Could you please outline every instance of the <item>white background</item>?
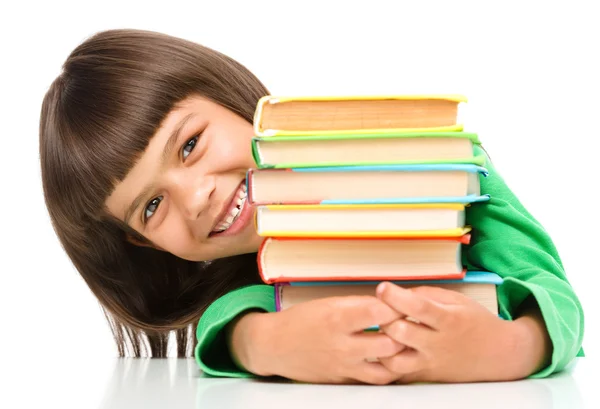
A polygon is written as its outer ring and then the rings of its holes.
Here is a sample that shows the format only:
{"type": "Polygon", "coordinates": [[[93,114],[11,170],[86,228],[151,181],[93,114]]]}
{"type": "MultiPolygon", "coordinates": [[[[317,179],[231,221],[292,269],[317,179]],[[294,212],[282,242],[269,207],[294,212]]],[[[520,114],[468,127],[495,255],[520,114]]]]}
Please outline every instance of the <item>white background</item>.
{"type": "MultiPolygon", "coordinates": [[[[92,33],[111,28],[139,28],[159,31],[193,40],[230,55],[251,69],[275,95],[342,94],[463,93],[469,98],[468,129],[478,133],[500,173],[523,203],[546,228],[558,248],[570,280],[583,303],[587,318],[585,344],[588,355],[598,355],[600,341],[597,291],[600,218],[598,214],[598,172],[600,69],[598,15],[590,1],[410,2],[245,1],[241,2],[215,1],[105,2],[50,1],[37,4],[13,1],[2,7],[0,83],[0,172],[2,197],[0,201],[1,347],[4,355],[2,370],[18,379],[12,390],[22,397],[48,399],[54,391],[23,392],[18,380],[35,373],[44,378],[60,378],[62,371],[70,371],[69,362],[110,362],[117,352],[98,304],[61,249],[53,231],[43,201],[38,162],[38,121],[42,97],[71,50],[92,33]]],[[[102,397],[107,371],[99,369],[72,391],[69,399],[97,402],[102,397]]]]}

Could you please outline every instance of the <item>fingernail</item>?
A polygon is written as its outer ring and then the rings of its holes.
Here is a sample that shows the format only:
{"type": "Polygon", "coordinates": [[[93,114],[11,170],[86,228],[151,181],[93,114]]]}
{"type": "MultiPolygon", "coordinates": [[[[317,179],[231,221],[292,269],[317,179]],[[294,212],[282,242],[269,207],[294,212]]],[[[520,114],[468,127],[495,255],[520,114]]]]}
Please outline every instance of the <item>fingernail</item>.
{"type": "Polygon", "coordinates": [[[379,284],[376,289],[376,296],[381,297],[382,293],[384,292],[386,287],[386,283],[384,282],[383,282],[379,284]]]}

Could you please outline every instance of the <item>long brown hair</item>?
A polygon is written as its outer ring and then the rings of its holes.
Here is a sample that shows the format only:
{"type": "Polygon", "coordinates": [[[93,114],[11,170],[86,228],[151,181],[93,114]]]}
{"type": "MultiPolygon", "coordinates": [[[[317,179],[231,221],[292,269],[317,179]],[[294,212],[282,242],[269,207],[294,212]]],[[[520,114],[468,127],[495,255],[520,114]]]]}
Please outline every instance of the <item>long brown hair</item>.
{"type": "Polygon", "coordinates": [[[40,122],[40,158],[45,199],[55,231],[67,254],[103,307],[121,355],[165,357],[170,335],[176,336],[178,356],[189,356],[193,348],[195,327],[201,314],[212,301],[234,288],[259,282],[255,253],[200,263],[183,260],[165,252],[132,244],[126,238],[127,233],[139,241],[146,240],[109,214],[103,204],[118,182],[122,180],[147,147],[151,138],[169,112],[183,99],[193,94],[201,95],[233,111],[251,123],[257,100],[268,93],[264,85],[243,66],[227,56],[192,42],[158,33],[136,30],[110,30],[96,34],[79,45],[68,57],[61,73],[51,85],[43,101],[40,122]]]}

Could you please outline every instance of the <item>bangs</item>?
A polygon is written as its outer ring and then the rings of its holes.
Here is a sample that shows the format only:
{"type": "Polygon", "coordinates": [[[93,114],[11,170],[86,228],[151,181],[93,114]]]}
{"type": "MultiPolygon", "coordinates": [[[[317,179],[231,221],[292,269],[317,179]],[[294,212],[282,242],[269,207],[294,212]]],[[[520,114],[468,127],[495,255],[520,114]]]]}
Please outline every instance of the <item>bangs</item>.
{"type": "Polygon", "coordinates": [[[72,52],[47,96],[54,99],[56,134],[46,139],[45,154],[53,169],[61,169],[50,182],[57,196],[80,208],[71,210],[79,214],[98,219],[106,215],[104,203],[118,182],[122,181],[148,146],[150,140],[168,114],[180,101],[193,94],[199,94],[216,102],[235,112],[251,122],[256,96],[247,92],[248,84],[242,83],[245,78],[252,80],[240,64],[215,51],[185,40],[168,37],[157,33],[125,32],[104,32],[103,38],[87,41],[72,52]],[[247,100],[247,104],[240,104],[240,100],[247,100]],[[222,72],[232,72],[229,77],[222,72]]]}

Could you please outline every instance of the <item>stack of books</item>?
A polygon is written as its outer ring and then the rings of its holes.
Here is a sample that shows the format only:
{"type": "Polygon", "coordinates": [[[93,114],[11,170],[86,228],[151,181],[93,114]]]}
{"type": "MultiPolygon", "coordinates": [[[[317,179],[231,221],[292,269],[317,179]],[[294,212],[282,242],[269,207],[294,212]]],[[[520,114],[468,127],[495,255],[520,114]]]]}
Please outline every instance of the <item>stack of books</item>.
{"type": "Polygon", "coordinates": [[[488,200],[489,196],[480,194],[479,176],[487,174],[484,156],[474,156],[473,146],[480,143],[477,135],[463,131],[459,113],[467,99],[461,96],[425,96],[408,96],[263,98],[258,103],[254,120],[255,136],[252,141],[252,149],[257,168],[248,171],[247,180],[250,203],[256,207],[256,230],[265,239],[258,253],[258,266],[264,283],[275,284],[277,309],[282,310],[301,302],[327,296],[375,294],[375,286],[384,279],[404,286],[433,285],[459,291],[479,302],[494,313],[498,313],[496,287],[503,281],[496,274],[489,272],[467,272],[462,263],[461,250],[470,240],[470,227],[465,225],[465,213],[471,204],[488,200]]]}

